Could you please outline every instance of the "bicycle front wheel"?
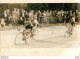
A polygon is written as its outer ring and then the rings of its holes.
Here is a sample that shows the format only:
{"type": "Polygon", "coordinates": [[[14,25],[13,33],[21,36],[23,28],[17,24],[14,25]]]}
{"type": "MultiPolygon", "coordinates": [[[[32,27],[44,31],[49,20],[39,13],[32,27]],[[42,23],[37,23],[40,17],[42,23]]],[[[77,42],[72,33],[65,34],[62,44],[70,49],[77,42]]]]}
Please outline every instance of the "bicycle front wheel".
{"type": "Polygon", "coordinates": [[[14,41],[15,44],[21,44],[23,41],[23,36],[22,32],[21,32],[17,34],[14,41]]]}

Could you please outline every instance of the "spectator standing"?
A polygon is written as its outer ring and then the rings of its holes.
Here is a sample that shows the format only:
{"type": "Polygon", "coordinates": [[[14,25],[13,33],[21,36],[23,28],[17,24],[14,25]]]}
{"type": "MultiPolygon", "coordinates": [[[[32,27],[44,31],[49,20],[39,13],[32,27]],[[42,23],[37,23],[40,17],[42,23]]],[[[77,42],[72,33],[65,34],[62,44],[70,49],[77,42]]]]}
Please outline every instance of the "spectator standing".
{"type": "Polygon", "coordinates": [[[1,26],[4,27],[5,27],[5,22],[3,16],[1,19],[1,26]]]}
{"type": "Polygon", "coordinates": [[[52,13],[52,9],[50,12],[50,23],[52,23],[52,18],[53,20],[52,13]]]}
{"type": "Polygon", "coordinates": [[[47,23],[46,12],[45,10],[43,13],[43,20],[45,24],[47,23]]]}
{"type": "Polygon", "coordinates": [[[47,10],[46,15],[47,22],[50,23],[50,15],[49,10],[47,10]]]}
{"type": "Polygon", "coordinates": [[[41,11],[39,10],[37,14],[37,19],[39,23],[40,23],[41,11]]]}
{"type": "Polygon", "coordinates": [[[70,18],[69,17],[69,11],[67,11],[66,14],[66,22],[68,23],[70,18]]]}
{"type": "Polygon", "coordinates": [[[77,9],[75,14],[76,16],[76,21],[79,22],[79,11],[77,9]]]}
{"type": "Polygon", "coordinates": [[[28,21],[29,15],[29,14],[26,10],[25,15],[26,21],[28,21]]]}
{"type": "Polygon", "coordinates": [[[64,11],[63,20],[64,24],[65,24],[67,19],[66,12],[67,11],[64,11]]]}
{"type": "Polygon", "coordinates": [[[19,20],[20,16],[20,12],[18,8],[17,10],[17,20],[19,20]]]}

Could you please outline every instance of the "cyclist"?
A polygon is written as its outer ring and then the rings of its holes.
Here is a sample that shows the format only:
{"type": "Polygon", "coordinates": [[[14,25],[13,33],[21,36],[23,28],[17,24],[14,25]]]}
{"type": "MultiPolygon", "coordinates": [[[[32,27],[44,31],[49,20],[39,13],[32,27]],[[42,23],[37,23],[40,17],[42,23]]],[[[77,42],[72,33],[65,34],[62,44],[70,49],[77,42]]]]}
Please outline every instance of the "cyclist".
{"type": "Polygon", "coordinates": [[[71,35],[72,35],[73,28],[74,24],[75,26],[74,17],[72,16],[66,27],[68,26],[68,34],[71,35]]]}
{"type": "Polygon", "coordinates": [[[75,16],[73,16],[72,19],[73,26],[75,26],[75,16]]]}
{"type": "Polygon", "coordinates": [[[29,18],[27,19],[29,20],[24,22],[25,26],[25,30],[23,32],[23,36],[26,37],[22,39],[25,40],[27,35],[27,34],[31,33],[31,36],[33,40],[33,36],[36,34],[34,34],[34,30],[37,28],[38,22],[35,18],[29,18]]]}

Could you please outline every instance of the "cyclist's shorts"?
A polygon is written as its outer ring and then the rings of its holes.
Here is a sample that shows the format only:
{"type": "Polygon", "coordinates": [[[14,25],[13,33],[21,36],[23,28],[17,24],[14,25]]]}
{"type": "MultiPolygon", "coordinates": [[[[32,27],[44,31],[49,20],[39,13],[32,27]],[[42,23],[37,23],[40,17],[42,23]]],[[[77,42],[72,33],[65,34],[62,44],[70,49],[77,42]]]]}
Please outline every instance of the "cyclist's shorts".
{"type": "Polygon", "coordinates": [[[28,25],[24,27],[27,29],[32,29],[34,27],[30,25],[28,25]]]}

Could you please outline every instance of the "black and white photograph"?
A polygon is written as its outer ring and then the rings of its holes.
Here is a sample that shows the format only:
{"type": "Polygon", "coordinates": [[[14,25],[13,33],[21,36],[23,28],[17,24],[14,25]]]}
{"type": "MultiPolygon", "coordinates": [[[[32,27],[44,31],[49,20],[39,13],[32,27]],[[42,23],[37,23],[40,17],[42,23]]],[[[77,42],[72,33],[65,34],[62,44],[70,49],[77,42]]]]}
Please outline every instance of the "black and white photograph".
{"type": "MultiPolygon", "coordinates": [[[[11,53],[11,55],[18,55],[16,54],[22,55],[26,55],[26,53],[28,53],[29,56],[29,52],[23,52],[30,48],[34,49],[35,48],[42,50],[40,49],[43,48],[55,48],[53,49],[54,55],[79,55],[80,55],[80,26],[80,3],[0,3],[0,48],[2,48],[1,53],[4,55],[8,55],[6,54],[11,53]],[[19,53],[19,49],[23,49],[21,50],[23,54],[19,53]],[[58,52],[59,50],[59,54],[57,52],[56,54],[56,50],[58,52]],[[7,53],[2,53],[5,52],[7,53]],[[77,49],[78,47],[79,49],[77,49]],[[69,49],[70,48],[72,49],[69,49]]],[[[33,53],[38,53],[38,56],[40,52],[36,51],[32,52],[33,53]]]]}

